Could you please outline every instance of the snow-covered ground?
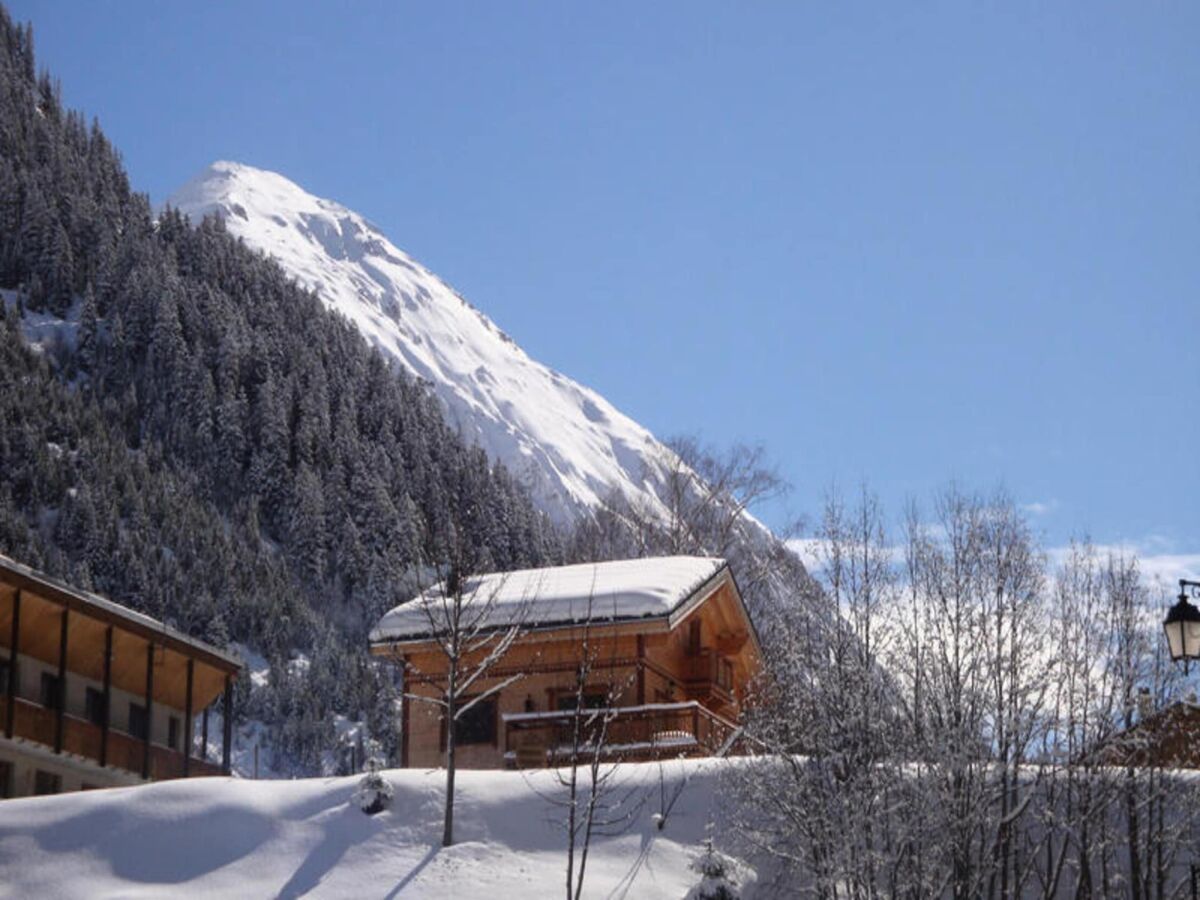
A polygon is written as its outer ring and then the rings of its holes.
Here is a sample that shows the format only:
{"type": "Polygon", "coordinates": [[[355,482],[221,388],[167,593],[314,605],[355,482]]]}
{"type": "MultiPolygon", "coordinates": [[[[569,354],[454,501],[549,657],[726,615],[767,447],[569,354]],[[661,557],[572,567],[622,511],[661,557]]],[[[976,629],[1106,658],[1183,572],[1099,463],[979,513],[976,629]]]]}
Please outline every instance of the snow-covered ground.
{"type": "Polygon", "coordinates": [[[488,318],[432,273],[399,249],[363,217],[335,202],[313,196],[281,175],[232,162],[216,162],[176,192],[167,202],[197,221],[206,214],[220,214],[229,232],[278,260],[294,278],[318,293],[328,307],[344,315],[374,344],[432,386],[466,439],[479,445],[525,481],[539,506],[561,522],[593,508],[615,488],[652,509],[660,507],[658,491],[665,473],[664,448],[648,430],[616,409],[600,394],[532,359],[488,318]]]}
{"type": "MultiPolygon", "coordinates": [[[[0,802],[0,897],[240,897],[471,898],[554,897],[564,893],[566,855],[561,808],[553,802],[564,795],[552,772],[459,772],[456,846],[440,848],[444,772],[399,770],[384,773],[396,792],[390,809],[370,818],[351,801],[357,777],[287,781],[203,779],[0,802]]],[[[617,776],[623,789],[631,791],[631,825],[623,834],[593,838],[584,896],[682,899],[701,878],[692,867],[706,837],[726,829],[718,789],[720,763],[708,759],[622,765],[617,776]],[[660,832],[653,820],[676,783],[687,782],[660,832]]]]}

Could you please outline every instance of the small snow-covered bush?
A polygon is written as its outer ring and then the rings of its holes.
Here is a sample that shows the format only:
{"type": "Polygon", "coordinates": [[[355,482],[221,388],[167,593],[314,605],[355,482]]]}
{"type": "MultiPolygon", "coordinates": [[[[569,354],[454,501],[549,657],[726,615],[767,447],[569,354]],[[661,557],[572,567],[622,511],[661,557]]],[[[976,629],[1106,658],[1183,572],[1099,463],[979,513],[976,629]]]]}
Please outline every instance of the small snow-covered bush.
{"type": "Polygon", "coordinates": [[[371,815],[381,812],[389,806],[394,795],[394,791],[390,783],[385,780],[379,769],[378,759],[372,758],[367,761],[367,772],[360,781],[353,795],[353,799],[364,813],[371,815]]]}
{"type": "Polygon", "coordinates": [[[701,883],[689,890],[686,900],[740,900],[741,896],[737,881],[736,864],[732,859],[715,850],[710,839],[705,841],[705,849],[693,862],[691,868],[702,875],[701,883]]]}

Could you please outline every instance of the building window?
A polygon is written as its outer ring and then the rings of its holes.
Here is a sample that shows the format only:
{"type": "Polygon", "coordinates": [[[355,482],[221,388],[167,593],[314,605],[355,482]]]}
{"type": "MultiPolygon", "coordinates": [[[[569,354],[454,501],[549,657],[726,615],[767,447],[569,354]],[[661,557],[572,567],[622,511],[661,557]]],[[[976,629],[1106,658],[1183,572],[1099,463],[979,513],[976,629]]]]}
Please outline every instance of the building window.
{"type": "Polygon", "coordinates": [[[10,659],[0,659],[0,693],[7,693],[10,675],[10,659]]]}
{"type": "MultiPolygon", "coordinates": [[[[474,704],[455,723],[455,740],[458,745],[496,743],[496,701],[494,697],[474,704]]],[[[463,704],[469,703],[471,698],[463,698],[463,704]]]]}
{"type": "Polygon", "coordinates": [[[103,726],[106,715],[105,693],[98,689],[87,686],[85,697],[85,714],[88,721],[97,726],[103,726]]]}
{"type": "Polygon", "coordinates": [[[168,733],[167,744],[170,749],[174,750],[178,750],[179,734],[179,718],[172,716],[168,718],[168,733]]]}
{"type": "Polygon", "coordinates": [[[59,678],[53,674],[44,672],[41,674],[40,691],[40,702],[42,706],[52,709],[59,709],[61,699],[59,685],[59,678]]]}
{"type": "Polygon", "coordinates": [[[717,668],[717,685],[728,691],[733,689],[733,670],[732,663],[727,659],[722,657],[718,659],[717,668]]]}
{"type": "Polygon", "coordinates": [[[129,709],[128,734],[138,739],[145,740],[148,733],[148,724],[146,706],[130,702],[129,709]]]}
{"type": "MultiPolygon", "coordinates": [[[[583,697],[583,705],[585,709],[603,709],[606,705],[606,695],[602,692],[586,692],[583,697]]],[[[569,711],[576,708],[576,693],[559,694],[556,699],[556,703],[558,711],[569,711]]]]}
{"type": "Polygon", "coordinates": [[[13,765],[11,762],[0,760],[0,798],[8,798],[12,796],[13,765]]]}
{"type": "Polygon", "coordinates": [[[61,776],[41,770],[37,770],[35,776],[34,795],[48,795],[60,793],[61,789],[61,776]]]}
{"type": "Polygon", "coordinates": [[[702,643],[701,622],[698,618],[691,621],[689,625],[688,640],[688,652],[692,655],[699,655],[702,643]]]}

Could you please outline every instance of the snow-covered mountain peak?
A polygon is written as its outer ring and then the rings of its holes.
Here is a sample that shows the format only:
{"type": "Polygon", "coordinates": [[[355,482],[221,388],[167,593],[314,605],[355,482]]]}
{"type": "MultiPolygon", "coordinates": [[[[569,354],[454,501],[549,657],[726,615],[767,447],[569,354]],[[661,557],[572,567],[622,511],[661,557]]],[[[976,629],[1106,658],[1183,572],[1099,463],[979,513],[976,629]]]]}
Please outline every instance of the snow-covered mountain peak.
{"type": "Polygon", "coordinates": [[[537,504],[555,518],[563,521],[597,505],[614,489],[651,508],[661,508],[656,488],[661,485],[669,452],[649,431],[613,407],[603,396],[533,360],[492,322],[435,275],[402,251],[366,219],[338,203],[314,196],[281,175],[234,162],[214,162],[174,194],[167,202],[196,221],[211,213],[221,217],[232,234],[277,259],[287,271],[320,296],[328,307],[346,316],[371,342],[432,386],[463,435],[503,462],[528,485],[537,504]]]}

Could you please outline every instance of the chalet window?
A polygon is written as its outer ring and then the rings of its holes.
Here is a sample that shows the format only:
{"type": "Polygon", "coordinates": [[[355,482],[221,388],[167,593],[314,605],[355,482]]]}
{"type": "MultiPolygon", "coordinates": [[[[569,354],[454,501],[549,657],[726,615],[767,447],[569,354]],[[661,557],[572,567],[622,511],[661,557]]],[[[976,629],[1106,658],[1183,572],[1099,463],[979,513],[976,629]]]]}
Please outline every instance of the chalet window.
{"type": "Polygon", "coordinates": [[[41,770],[37,770],[35,776],[34,795],[47,795],[56,794],[61,792],[61,776],[41,770]]]}
{"type": "Polygon", "coordinates": [[[170,749],[174,750],[178,749],[179,735],[179,718],[172,716],[168,718],[168,733],[167,744],[170,749]]]}
{"type": "MultiPolygon", "coordinates": [[[[583,705],[585,709],[603,709],[606,705],[606,695],[602,692],[586,692],[583,697],[583,705]]],[[[576,696],[575,692],[560,694],[556,699],[557,710],[568,711],[576,709],[576,696]]]]}
{"type": "Polygon", "coordinates": [[[0,659],[0,693],[6,693],[8,689],[8,685],[10,674],[10,663],[9,659],[0,659]]]}
{"type": "Polygon", "coordinates": [[[692,655],[697,655],[700,653],[702,640],[701,628],[702,624],[698,618],[692,620],[689,625],[688,640],[688,652],[692,655]]]}
{"type": "Polygon", "coordinates": [[[104,692],[95,688],[87,687],[85,697],[85,715],[88,721],[97,726],[103,726],[106,710],[104,692]]]}
{"type": "Polygon", "coordinates": [[[146,707],[143,705],[130,702],[129,707],[128,734],[138,739],[145,740],[148,732],[148,723],[146,707]]]}
{"type": "Polygon", "coordinates": [[[59,680],[57,676],[51,673],[44,672],[41,674],[40,689],[40,702],[42,706],[52,709],[58,709],[60,704],[61,699],[59,687],[59,680]]]}
{"type": "MultiPolygon", "coordinates": [[[[458,745],[496,743],[496,729],[497,707],[495,697],[475,704],[455,722],[455,740],[458,745]]],[[[463,698],[463,704],[470,702],[470,698],[463,698]]]]}
{"type": "Polygon", "coordinates": [[[717,666],[717,685],[726,690],[732,690],[733,682],[733,671],[731,662],[723,657],[718,659],[717,666]]]}
{"type": "Polygon", "coordinates": [[[8,798],[12,796],[13,763],[0,760],[0,798],[8,798]]]}

